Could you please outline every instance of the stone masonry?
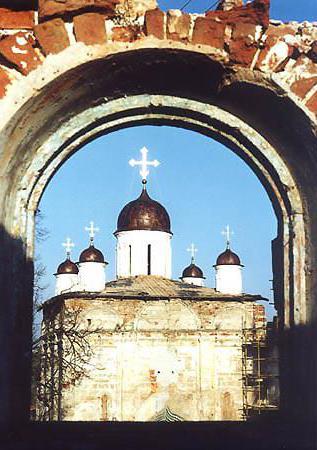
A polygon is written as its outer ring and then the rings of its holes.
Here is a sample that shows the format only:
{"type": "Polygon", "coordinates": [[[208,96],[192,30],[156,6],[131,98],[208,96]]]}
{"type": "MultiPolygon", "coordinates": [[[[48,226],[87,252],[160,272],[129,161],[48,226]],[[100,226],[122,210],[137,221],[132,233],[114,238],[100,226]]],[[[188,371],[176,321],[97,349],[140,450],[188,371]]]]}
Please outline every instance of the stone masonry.
{"type": "MultiPolygon", "coordinates": [[[[208,288],[199,288],[153,276],[140,276],[136,278],[107,283],[105,291],[99,294],[65,294],[48,300],[44,306],[43,339],[37,415],[39,420],[102,421],[148,421],[167,420],[165,414],[174,420],[191,421],[240,420],[245,418],[243,387],[243,355],[244,329],[252,330],[258,336],[265,334],[266,325],[264,307],[254,302],[257,296],[224,296],[208,288]]],[[[258,401],[255,388],[248,392],[248,403],[258,401]]],[[[247,369],[249,374],[253,373],[252,363],[247,369]]]]}

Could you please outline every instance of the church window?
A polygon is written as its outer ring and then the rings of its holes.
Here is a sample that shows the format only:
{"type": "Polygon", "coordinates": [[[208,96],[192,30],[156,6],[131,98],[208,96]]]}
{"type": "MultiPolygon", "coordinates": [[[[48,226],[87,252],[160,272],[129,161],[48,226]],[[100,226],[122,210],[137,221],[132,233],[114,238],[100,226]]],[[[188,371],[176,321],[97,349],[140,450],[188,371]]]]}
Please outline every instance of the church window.
{"type": "Polygon", "coordinates": [[[151,273],[151,246],[149,243],[148,248],[148,257],[147,270],[148,268],[147,273],[149,276],[151,273]]]}
{"type": "Polygon", "coordinates": [[[133,246],[129,245],[129,275],[131,275],[132,271],[132,247],[133,246]]]}

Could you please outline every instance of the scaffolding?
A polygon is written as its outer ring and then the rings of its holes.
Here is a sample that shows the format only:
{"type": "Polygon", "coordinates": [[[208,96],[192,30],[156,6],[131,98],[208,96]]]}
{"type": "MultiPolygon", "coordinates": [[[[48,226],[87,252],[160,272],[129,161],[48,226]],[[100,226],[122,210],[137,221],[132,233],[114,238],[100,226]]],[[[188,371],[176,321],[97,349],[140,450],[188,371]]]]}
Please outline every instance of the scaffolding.
{"type": "Polygon", "coordinates": [[[243,417],[247,420],[257,415],[277,411],[279,406],[278,401],[279,394],[278,383],[278,360],[276,340],[273,333],[266,324],[260,327],[256,327],[253,322],[253,328],[243,327],[242,340],[242,378],[243,400],[243,417]]]}

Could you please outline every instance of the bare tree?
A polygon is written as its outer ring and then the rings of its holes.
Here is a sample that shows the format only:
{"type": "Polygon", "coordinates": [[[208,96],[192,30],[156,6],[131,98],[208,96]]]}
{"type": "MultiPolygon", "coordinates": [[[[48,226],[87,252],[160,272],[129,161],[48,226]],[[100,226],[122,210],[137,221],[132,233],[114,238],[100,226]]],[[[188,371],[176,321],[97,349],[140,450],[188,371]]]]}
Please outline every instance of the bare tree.
{"type": "MultiPolygon", "coordinates": [[[[34,259],[34,271],[33,294],[33,312],[32,335],[32,373],[31,396],[31,418],[34,418],[35,411],[37,384],[40,374],[40,361],[41,323],[42,315],[40,311],[39,311],[42,304],[45,299],[45,292],[48,286],[44,282],[44,278],[46,274],[46,268],[42,261],[39,253],[37,252],[34,259]]],[[[38,244],[45,241],[49,236],[49,231],[43,225],[43,221],[44,217],[40,210],[38,209],[35,216],[35,243],[38,244]]]]}
{"type": "MultiPolygon", "coordinates": [[[[34,294],[33,307],[34,314],[35,316],[44,299],[44,293],[48,286],[43,283],[43,279],[46,274],[46,268],[42,261],[39,253],[37,252],[34,259],[34,279],[33,288],[34,294]]],[[[47,240],[49,236],[49,232],[47,228],[43,226],[44,217],[40,210],[38,209],[35,216],[35,241],[37,245],[47,240]]]]}
{"type": "Polygon", "coordinates": [[[89,368],[92,367],[90,360],[93,354],[91,344],[89,339],[91,335],[100,333],[101,329],[94,328],[81,318],[82,308],[78,306],[74,305],[66,307],[64,301],[60,300],[51,305],[45,306],[42,329],[40,359],[40,375],[37,384],[37,420],[47,421],[52,420],[63,420],[65,412],[65,408],[63,404],[63,391],[74,386],[85,376],[89,376],[89,368]]]}

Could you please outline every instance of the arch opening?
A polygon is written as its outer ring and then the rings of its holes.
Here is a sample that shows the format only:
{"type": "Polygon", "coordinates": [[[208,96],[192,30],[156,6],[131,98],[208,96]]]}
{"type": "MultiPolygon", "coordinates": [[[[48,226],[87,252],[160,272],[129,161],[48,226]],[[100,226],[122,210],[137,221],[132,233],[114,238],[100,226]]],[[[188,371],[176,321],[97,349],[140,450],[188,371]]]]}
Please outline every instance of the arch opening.
{"type": "MultiPolygon", "coordinates": [[[[137,85],[135,76],[131,77],[127,89],[122,80],[125,70],[121,73],[121,85],[113,74],[101,82],[100,63],[91,66],[91,72],[82,66],[78,71],[74,70],[47,87],[31,106],[32,124],[28,113],[17,128],[16,124],[24,112],[22,108],[6,130],[2,142],[7,142],[10,135],[10,145],[5,146],[8,158],[7,170],[10,175],[10,182],[4,192],[10,200],[3,210],[6,217],[3,222],[9,236],[18,242],[18,247],[9,257],[18,260],[18,267],[25,268],[28,261],[32,261],[34,244],[34,215],[45,187],[60,165],[85,143],[99,135],[137,124],[168,124],[194,130],[219,140],[242,157],[256,174],[268,193],[279,221],[279,231],[276,246],[276,259],[280,259],[276,269],[275,290],[282,301],[278,308],[283,319],[283,325],[287,327],[306,323],[311,314],[312,305],[307,309],[307,284],[305,267],[310,257],[307,248],[307,229],[313,226],[308,220],[304,222],[304,214],[313,206],[313,201],[307,201],[306,193],[311,175],[310,171],[306,172],[307,186],[298,181],[304,174],[302,168],[297,171],[293,147],[288,159],[286,149],[269,134],[267,139],[252,124],[252,111],[249,111],[249,120],[245,120],[245,115],[230,105],[228,98],[217,98],[217,90],[224,86],[224,72],[219,65],[211,62],[207,58],[184,52],[175,57],[177,52],[161,52],[165,68],[170,67],[171,59],[175,58],[174,64],[180,63],[178,58],[195,65],[196,71],[186,70],[185,82],[179,86],[175,79],[163,87],[158,83],[142,84],[144,77],[137,85]],[[210,77],[206,76],[197,90],[188,91],[207,66],[210,77]],[[45,108],[42,123],[35,124],[46,101],[50,105],[45,108]],[[93,85],[98,78],[101,84],[93,85]],[[54,101],[50,96],[56,91],[54,101]]],[[[22,297],[32,299],[32,265],[28,264],[28,268],[18,280],[14,294],[16,307],[22,297]]],[[[123,64],[109,57],[105,64],[115,64],[119,78],[123,64]]],[[[131,74],[136,69],[139,77],[141,68],[134,64],[128,65],[131,74]]],[[[150,63],[151,76],[159,65],[150,63]]],[[[24,325],[25,332],[30,327],[30,322],[24,325]]],[[[304,146],[309,146],[311,133],[304,146]]],[[[159,71],[154,80],[161,76],[163,72],[159,71]]],[[[141,52],[136,52],[138,57],[145,57],[141,52]]],[[[306,121],[299,112],[300,121],[306,121]]],[[[314,155],[309,154],[315,165],[314,155]]],[[[262,123],[261,132],[266,126],[262,123]]],[[[12,248],[12,244],[8,243],[8,248],[12,248]]]]}
{"type": "MultiPolygon", "coordinates": [[[[116,100],[96,109],[97,117],[93,115],[93,108],[88,111],[95,127],[87,126],[87,118],[85,113],[75,118],[77,127],[72,120],[65,125],[45,143],[44,149],[51,148],[53,144],[59,148],[54,159],[48,158],[32,184],[29,179],[22,180],[22,185],[28,183],[28,187],[22,190],[23,204],[28,204],[28,214],[31,220],[28,235],[32,238],[27,248],[32,248],[33,225],[32,218],[47,184],[56,171],[64,161],[85,144],[98,136],[127,127],[145,124],[158,125],[170,125],[184,128],[199,132],[221,142],[241,157],[249,166],[260,180],[268,194],[278,220],[278,228],[279,240],[284,232],[284,238],[287,242],[287,252],[289,252],[289,235],[293,222],[294,210],[296,209],[297,223],[303,207],[298,202],[299,196],[293,179],[286,169],[283,160],[276,156],[274,148],[259,134],[237,118],[215,106],[209,106],[203,105],[198,102],[167,96],[151,96],[145,95],[116,100]],[[272,163],[275,158],[277,162],[277,168],[282,174],[282,178],[272,163]],[[110,115],[106,114],[107,108],[111,111],[110,115]],[[117,108],[117,113],[113,114],[113,108],[117,108]],[[203,106],[206,113],[200,113],[203,106]]],[[[297,306],[297,319],[293,308],[289,310],[285,318],[287,324],[303,320],[298,316],[305,314],[305,305],[297,306]]],[[[31,173],[36,173],[33,167],[39,164],[36,159],[30,169],[31,173]]],[[[283,317],[285,303],[278,308],[280,313],[283,317]]]]}

